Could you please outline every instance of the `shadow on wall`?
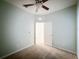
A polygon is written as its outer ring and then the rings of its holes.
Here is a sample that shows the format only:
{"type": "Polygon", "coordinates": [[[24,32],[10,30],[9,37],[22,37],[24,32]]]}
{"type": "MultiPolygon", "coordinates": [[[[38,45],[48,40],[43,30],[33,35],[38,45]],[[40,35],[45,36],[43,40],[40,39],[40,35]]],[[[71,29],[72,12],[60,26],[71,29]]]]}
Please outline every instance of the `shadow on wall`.
{"type": "Polygon", "coordinates": [[[33,40],[34,36],[34,27],[33,23],[34,25],[34,20],[33,15],[26,12],[18,8],[13,6],[13,5],[8,4],[7,2],[3,1],[0,0],[0,15],[1,13],[0,18],[0,27],[1,25],[0,29],[1,27],[0,32],[0,57],[1,57],[8,54],[18,50],[22,49],[26,47],[26,48],[34,44],[33,41],[34,43],[34,38],[33,40]]]}

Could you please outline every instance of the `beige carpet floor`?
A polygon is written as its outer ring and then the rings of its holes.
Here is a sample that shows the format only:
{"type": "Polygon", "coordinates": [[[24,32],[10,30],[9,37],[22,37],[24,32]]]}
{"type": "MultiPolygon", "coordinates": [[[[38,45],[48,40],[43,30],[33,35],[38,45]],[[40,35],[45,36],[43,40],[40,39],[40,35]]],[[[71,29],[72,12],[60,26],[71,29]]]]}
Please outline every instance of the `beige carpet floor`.
{"type": "Polygon", "coordinates": [[[73,54],[67,52],[54,48],[46,46],[41,46],[43,47],[39,46],[35,46],[37,45],[33,46],[32,46],[21,51],[11,55],[3,59],[77,59],[77,56],[73,54]]]}

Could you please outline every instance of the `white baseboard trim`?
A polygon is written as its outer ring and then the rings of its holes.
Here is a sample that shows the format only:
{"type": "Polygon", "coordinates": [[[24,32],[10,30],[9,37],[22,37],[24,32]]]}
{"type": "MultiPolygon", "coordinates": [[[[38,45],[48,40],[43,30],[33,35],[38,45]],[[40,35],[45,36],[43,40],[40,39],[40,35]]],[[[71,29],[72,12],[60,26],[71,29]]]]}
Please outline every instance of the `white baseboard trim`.
{"type": "MultiPolygon", "coordinates": [[[[77,55],[77,53],[76,52],[70,51],[68,50],[63,48],[57,47],[56,46],[50,46],[50,47],[54,47],[55,48],[72,54],[77,55]]],[[[49,45],[48,45],[49,46],[49,45]]]]}
{"type": "Polygon", "coordinates": [[[54,46],[51,47],[53,47],[61,50],[72,54],[77,55],[77,53],[66,49],[54,46]]]}
{"type": "Polygon", "coordinates": [[[1,59],[2,59],[9,56],[18,52],[22,50],[30,47],[34,45],[35,44],[30,44],[32,45],[28,45],[28,46],[15,51],[8,54],[1,57],[0,58],[1,59]]]}

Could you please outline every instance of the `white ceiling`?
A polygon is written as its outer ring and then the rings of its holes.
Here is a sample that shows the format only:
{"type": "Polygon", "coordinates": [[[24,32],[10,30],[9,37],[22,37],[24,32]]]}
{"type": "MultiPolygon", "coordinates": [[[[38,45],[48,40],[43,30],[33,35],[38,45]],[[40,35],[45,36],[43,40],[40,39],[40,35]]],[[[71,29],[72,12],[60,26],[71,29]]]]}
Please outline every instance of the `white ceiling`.
{"type": "Polygon", "coordinates": [[[45,14],[52,13],[57,11],[68,7],[76,4],[77,0],[50,0],[44,3],[44,5],[50,8],[50,9],[51,10],[47,11],[40,7],[37,13],[35,12],[36,8],[36,6],[32,6],[27,8],[23,7],[23,4],[35,3],[35,0],[5,0],[8,2],[18,7],[23,9],[28,12],[35,14],[44,15],[45,14]]]}

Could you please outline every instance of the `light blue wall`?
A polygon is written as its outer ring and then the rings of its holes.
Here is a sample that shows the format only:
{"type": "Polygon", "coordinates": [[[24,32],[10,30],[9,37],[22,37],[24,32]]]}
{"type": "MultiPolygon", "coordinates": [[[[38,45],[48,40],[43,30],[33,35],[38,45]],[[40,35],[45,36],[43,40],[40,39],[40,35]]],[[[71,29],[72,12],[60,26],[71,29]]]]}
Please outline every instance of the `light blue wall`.
{"type": "Polygon", "coordinates": [[[62,49],[75,53],[76,53],[77,46],[76,48],[77,44],[77,32],[76,34],[77,30],[77,22],[75,21],[77,21],[76,17],[77,19],[76,10],[76,5],[74,6],[72,6],[64,9],[50,14],[43,16],[44,20],[42,21],[48,22],[52,22],[52,30],[53,28],[52,32],[53,30],[52,36],[53,40],[52,38],[52,46],[62,49]]]}
{"type": "Polygon", "coordinates": [[[6,2],[0,0],[0,57],[1,57],[8,54],[21,49],[25,47],[27,48],[28,47],[34,44],[34,19],[33,15],[26,12],[18,8],[13,6],[14,5],[11,5],[6,2]]]}

